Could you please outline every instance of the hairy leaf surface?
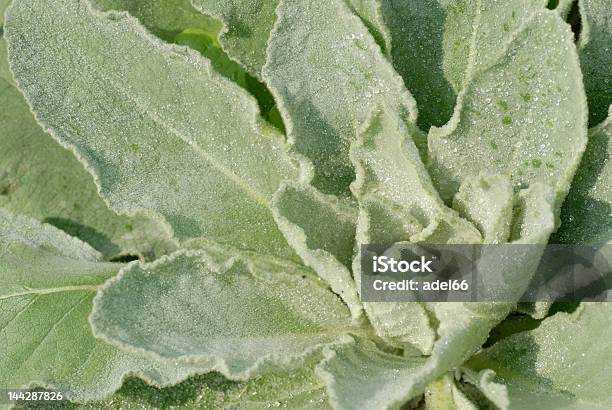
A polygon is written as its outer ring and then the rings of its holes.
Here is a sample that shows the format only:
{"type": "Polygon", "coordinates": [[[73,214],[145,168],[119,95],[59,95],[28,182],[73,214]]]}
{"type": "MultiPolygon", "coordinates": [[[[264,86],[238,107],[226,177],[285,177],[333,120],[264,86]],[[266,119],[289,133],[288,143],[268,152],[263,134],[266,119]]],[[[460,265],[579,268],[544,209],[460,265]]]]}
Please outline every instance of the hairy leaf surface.
{"type": "Polygon", "coordinates": [[[456,97],[467,81],[468,71],[480,70],[491,65],[500,54],[502,44],[508,40],[513,32],[535,11],[544,8],[545,0],[508,0],[504,2],[472,0],[449,1],[445,0],[381,0],[381,10],[390,34],[390,52],[394,68],[403,78],[406,85],[417,101],[420,115],[418,125],[426,131],[432,126],[441,126],[451,117],[456,97]]]}
{"type": "Polygon", "coordinates": [[[11,66],[22,90],[40,122],[63,144],[74,149],[96,178],[101,194],[115,210],[128,213],[143,209],[156,211],[166,218],[181,240],[204,236],[222,243],[293,259],[297,258],[278,230],[271,214],[270,199],[283,179],[297,177],[297,169],[284,153],[282,136],[261,123],[256,102],[239,87],[212,71],[209,62],[194,52],[165,44],[148,34],[135,19],[122,13],[99,13],[86,3],[60,0],[34,1],[17,1],[9,10],[6,27],[11,66]]]}
{"type": "Polygon", "coordinates": [[[607,408],[612,406],[612,400],[609,394],[610,376],[611,371],[609,358],[611,346],[609,342],[610,320],[612,313],[612,303],[584,303],[576,312],[569,314],[560,312],[544,320],[539,327],[533,330],[516,334],[483,351],[469,361],[469,366],[477,370],[491,368],[497,373],[497,380],[506,385],[511,409],[562,409],[607,408]]]}
{"type": "MultiPolygon", "coordinates": [[[[486,340],[490,330],[503,319],[513,309],[514,303],[457,303],[440,302],[425,304],[437,322],[436,337],[430,356],[426,358],[418,356],[417,361],[407,359],[403,361],[397,357],[378,351],[373,344],[354,343],[328,348],[327,360],[322,363],[319,370],[322,381],[326,384],[332,401],[337,408],[347,409],[355,408],[355,400],[368,408],[394,408],[423,393],[427,385],[462,363],[475,353],[486,340]]],[[[545,244],[554,227],[553,193],[551,188],[535,184],[530,188],[519,193],[517,207],[522,211],[517,215],[512,238],[518,244],[545,244]]],[[[493,272],[509,280],[505,288],[498,289],[506,298],[501,300],[517,300],[528,285],[539,261],[544,247],[535,246],[528,252],[522,252],[505,261],[493,252],[483,252],[476,265],[481,277],[493,272]]],[[[411,306],[420,306],[415,302],[411,306]]]]}
{"type": "Polygon", "coordinates": [[[604,122],[590,130],[588,144],[566,200],[561,211],[561,227],[552,240],[564,243],[581,243],[598,244],[612,240],[612,163],[610,159],[612,152],[612,105],[609,116],[604,122]]]}
{"type": "Polygon", "coordinates": [[[528,186],[538,180],[553,186],[559,206],[569,189],[569,185],[586,144],[586,107],[579,65],[573,42],[573,35],[555,11],[543,11],[534,15],[504,48],[504,54],[489,68],[475,73],[461,93],[451,121],[442,128],[431,128],[429,135],[429,168],[443,199],[450,200],[463,180],[484,170],[510,176],[515,188],[528,186]]]}
{"type": "Polygon", "coordinates": [[[472,396],[477,395],[473,393],[479,393],[483,396],[475,397],[476,400],[487,401],[502,410],[507,410],[510,404],[507,395],[507,388],[502,384],[495,381],[495,372],[489,369],[483,370],[480,372],[476,372],[470,369],[462,368],[461,370],[463,374],[462,379],[465,382],[470,384],[464,386],[465,390],[472,393],[472,396]],[[472,392],[471,386],[476,387],[476,392],[472,392]]]}
{"type": "Polygon", "coordinates": [[[308,410],[330,409],[325,389],[315,376],[312,365],[294,370],[286,370],[269,373],[242,382],[229,380],[216,372],[191,378],[175,386],[160,388],[149,385],[136,378],[130,378],[125,381],[121,389],[104,401],[81,404],[63,402],[38,405],[17,405],[15,409],[74,410],[78,409],[89,410],[109,409],[118,410],[159,410],[171,408],[204,409],[233,409],[258,410],[279,407],[308,410]]]}
{"type": "Polygon", "coordinates": [[[413,121],[417,118],[414,100],[404,87],[400,77],[396,74],[362,21],[341,0],[319,1],[306,1],[284,0],[278,7],[279,16],[270,39],[267,64],[263,69],[263,76],[276,100],[287,127],[288,138],[293,150],[309,158],[314,165],[314,177],[311,184],[326,194],[349,195],[349,185],[354,178],[354,171],[349,159],[349,146],[355,138],[356,132],[375,105],[380,101],[385,100],[405,118],[413,121]]]}
{"type": "MultiPolygon", "coordinates": [[[[204,0],[192,0],[193,6],[205,14],[216,17],[224,23],[224,27],[221,33],[220,40],[225,51],[234,59],[240,63],[255,77],[261,78],[261,70],[266,60],[266,52],[268,43],[276,18],[276,10],[280,1],[276,0],[255,1],[235,0],[224,1],[204,0]]],[[[388,41],[388,35],[376,0],[348,0],[347,3],[358,16],[362,18],[379,43],[383,45],[388,41]]]]}
{"type": "Polygon", "coordinates": [[[350,312],[332,292],[310,278],[279,272],[258,271],[244,261],[234,259],[229,261],[222,271],[214,271],[200,253],[179,252],[148,265],[133,264],[125,268],[98,293],[92,318],[95,334],[127,350],[146,352],[156,357],[197,364],[235,379],[246,379],[269,366],[286,364],[292,360],[300,359],[324,345],[342,340],[342,334],[351,328],[350,312]]]}
{"type": "Polygon", "coordinates": [[[171,239],[171,233],[163,221],[156,221],[143,215],[134,217],[120,216],[111,211],[98,195],[93,179],[78,161],[72,153],[62,147],[37,124],[24,99],[17,89],[8,68],[4,38],[0,38],[0,104],[3,108],[0,112],[0,206],[12,211],[21,213],[49,223],[87,242],[108,258],[121,254],[134,254],[149,258],[171,251],[176,246],[171,239]]]}
{"type": "Polygon", "coordinates": [[[478,227],[483,237],[483,243],[505,243],[509,239],[513,213],[513,200],[514,195],[511,183],[507,176],[482,174],[475,177],[468,177],[460,187],[458,192],[453,199],[453,207],[462,216],[478,227]]]}
{"type": "Polygon", "coordinates": [[[255,1],[241,0],[218,1],[214,0],[192,0],[193,7],[222,21],[224,26],[220,34],[220,41],[228,55],[243,65],[251,75],[261,79],[261,69],[266,60],[266,49],[271,30],[276,19],[275,11],[279,0],[259,0],[255,1]]]}
{"type": "Polygon", "coordinates": [[[149,30],[159,37],[167,41],[172,42],[176,36],[186,29],[193,29],[200,30],[214,36],[221,30],[222,24],[217,20],[201,13],[194,8],[189,0],[148,0],[144,1],[122,0],[93,0],[92,3],[98,8],[103,11],[126,11],[138,19],[149,30]]]}
{"type": "Polygon", "coordinates": [[[15,389],[31,386],[38,386],[60,390],[70,399],[79,401],[101,399],[117,390],[126,374],[134,374],[156,385],[176,384],[195,372],[192,367],[158,363],[141,355],[125,353],[93,337],[89,326],[88,319],[97,287],[119,270],[122,265],[99,262],[101,255],[88,245],[53,227],[22,216],[16,216],[0,208],[0,346],[0,388],[15,389]]]}
{"type": "MultiPolygon", "coordinates": [[[[411,125],[405,123],[387,107],[373,112],[366,127],[351,148],[351,157],[356,169],[357,179],[351,187],[359,203],[359,218],[357,226],[357,243],[389,245],[402,241],[436,243],[477,243],[482,239],[478,230],[467,221],[462,219],[452,210],[445,206],[437,194],[421,161],[416,147],[411,137],[411,125]]],[[[363,303],[371,323],[379,336],[397,341],[410,343],[426,353],[430,352],[435,336],[430,326],[430,320],[422,305],[417,303],[378,303],[363,303]]],[[[352,265],[358,288],[360,287],[360,252],[352,265]]]]}
{"type": "Polygon", "coordinates": [[[579,53],[589,107],[589,124],[593,126],[603,121],[608,114],[607,109],[612,103],[612,64],[612,8],[607,0],[578,0],[582,28],[578,44],[579,53]]]}
{"type": "Polygon", "coordinates": [[[357,211],[350,203],[339,200],[334,196],[322,194],[310,186],[290,185],[285,185],[275,194],[274,207],[274,215],[279,227],[298,255],[303,259],[304,263],[314,269],[347,304],[356,319],[360,316],[363,308],[359,299],[355,283],[349,270],[351,265],[355,243],[355,226],[357,215],[357,211]],[[324,225],[334,229],[321,229],[324,225]]]}

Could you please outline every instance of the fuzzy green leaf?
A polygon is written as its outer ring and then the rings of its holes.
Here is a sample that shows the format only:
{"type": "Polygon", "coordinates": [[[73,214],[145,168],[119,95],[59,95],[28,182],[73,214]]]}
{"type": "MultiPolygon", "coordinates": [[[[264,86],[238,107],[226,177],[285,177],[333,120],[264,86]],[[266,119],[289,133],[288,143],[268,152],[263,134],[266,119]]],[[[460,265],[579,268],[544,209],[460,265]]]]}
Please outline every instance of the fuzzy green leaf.
{"type": "Polygon", "coordinates": [[[593,126],[603,121],[607,115],[607,109],[612,103],[612,64],[612,8],[607,0],[578,0],[582,28],[578,44],[580,59],[589,108],[589,124],[593,126]]]}
{"type": "Polygon", "coordinates": [[[198,11],[191,5],[190,0],[144,0],[139,1],[127,0],[93,0],[92,3],[98,8],[103,11],[126,11],[135,17],[137,17],[142,24],[155,35],[169,42],[173,42],[174,38],[186,29],[191,29],[200,30],[207,33],[212,37],[215,37],[222,27],[222,23],[211,17],[203,14],[198,11]]]}
{"type": "Polygon", "coordinates": [[[0,389],[13,389],[34,386],[56,389],[65,393],[66,397],[77,401],[102,399],[118,389],[127,374],[136,374],[155,385],[168,385],[177,383],[193,373],[193,367],[155,362],[141,355],[125,353],[93,337],[88,321],[97,287],[119,270],[121,265],[99,262],[100,254],[88,245],[51,226],[0,209],[0,343],[2,350],[0,357],[0,389]]]}
{"type": "Polygon", "coordinates": [[[105,11],[110,10],[127,11],[136,18],[150,31],[167,42],[187,46],[197,51],[210,60],[213,69],[251,93],[257,100],[263,117],[279,129],[283,129],[282,120],[279,119],[278,112],[274,105],[274,100],[264,84],[247,72],[242,65],[231,59],[223,49],[218,37],[223,25],[220,21],[202,13],[194,8],[189,0],[149,0],[137,2],[130,0],[96,0],[94,5],[105,11]]]}
{"type": "MultiPolygon", "coordinates": [[[[216,1],[212,0],[191,0],[194,7],[207,15],[213,16],[222,21],[224,25],[219,39],[228,55],[245,67],[250,74],[257,78],[261,78],[261,70],[266,60],[266,51],[271,32],[276,20],[276,10],[280,0],[259,0],[255,1],[241,0],[216,1]]],[[[359,15],[372,32],[379,44],[385,44],[388,37],[376,0],[349,0],[347,3],[352,9],[355,14],[359,15]]]]}
{"type": "Polygon", "coordinates": [[[571,189],[561,211],[561,227],[552,240],[556,242],[567,243],[579,243],[598,244],[612,240],[612,162],[610,158],[612,154],[612,105],[608,118],[601,124],[589,130],[589,141],[576,175],[573,181],[571,189]]]}
{"type": "MultiPolygon", "coordinates": [[[[330,347],[326,350],[327,359],[319,366],[320,377],[326,385],[333,404],[339,409],[364,408],[395,408],[423,393],[427,385],[458,366],[474,354],[486,340],[491,329],[502,320],[513,309],[514,303],[457,303],[440,302],[426,304],[428,310],[437,321],[436,339],[429,357],[413,357],[404,359],[379,351],[373,344],[360,342],[330,347]]],[[[516,206],[520,209],[514,229],[514,244],[545,244],[554,227],[553,198],[552,189],[537,184],[519,193],[516,206]]],[[[499,289],[505,300],[517,300],[527,287],[540,259],[543,247],[533,246],[528,253],[523,251],[504,261],[494,251],[484,251],[478,262],[479,276],[502,277],[508,279],[510,287],[499,289]]],[[[370,313],[366,304],[366,312],[370,313]]]]}
{"type": "Polygon", "coordinates": [[[506,386],[511,409],[562,409],[609,408],[612,404],[612,399],[609,393],[611,367],[609,358],[612,353],[609,338],[611,327],[612,303],[584,303],[574,314],[558,313],[544,320],[536,329],[516,334],[499,342],[490,348],[480,353],[467,363],[471,368],[478,370],[490,368],[496,372],[498,382],[503,382],[506,386]]]}
{"type": "Polygon", "coordinates": [[[125,349],[146,352],[156,357],[196,364],[210,370],[216,370],[233,379],[246,379],[270,366],[287,363],[302,358],[326,344],[340,342],[343,333],[351,329],[349,311],[333,293],[315,281],[291,273],[259,271],[245,260],[231,259],[221,271],[215,271],[200,253],[182,251],[150,264],[131,264],[101,289],[95,301],[92,323],[96,335],[125,349]]]}
{"type": "Polygon", "coordinates": [[[361,215],[359,221],[363,237],[358,236],[358,243],[390,244],[401,241],[439,243],[476,243],[481,240],[481,236],[475,227],[458,216],[456,212],[446,207],[439,197],[421,161],[416,147],[412,139],[414,125],[406,124],[391,108],[385,107],[372,112],[365,127],[351,148],[351,158],[356,170],[357,178],[351,188],[354,195],[359,201],[361,215]]]}
{"type": "Polygon", "coordinates": [[[394,67],[403,78],[407,88],[412,92],[419,106],[419,126],[426,131],[432,125],[441,126],[451,117],[457,93],[463,88],[469,71],[479,70],[492,64],[499,55],[502,49],[500,45],[507,41],[513,32],[535,11],[544,7],[546,1],[507,0],[502,3],[489,1],[469,0],[450,1],[446,0],[381,0],[381,10],[390,34],[390,53],[394,67]]]}
{"type": "Polygon", "coordinates": [[[65,402],[23,405],[17,405],[15,409],[44,410],[97,410],[101,409],[124,410],[160,410],[172,408],[199,409],[232,409],[259,410],[276,407],[305,410],[326,410],[330,409],[325,389],[315,376],[312,366],[292,370],[273,372],[241,382],[228,380],[218,373],[214,373],[193,377],[175,386],[160,388],[149,385],[135,377],[127,379],[120,390],[106,400],[77,405],[65,402]]]}
{"type": "Polygon", "coordinates": [[[460,215],[470,221],[478,227],[483,237],[483,243],[505,243],[509,239],[513,213],[513,191],[511,183],[507,176],[482,174],[478,176],[466,178],[453,199],[453,208],[458,211],[460,215]]]}
{"type": "Polygon", "coordinates": [[[485,399],[492,403],[501,410],[507,410],[509,407],[509,401],[507,393],[507,388],[503,384],[495,382],[495,372],[489,369],[478,372],[466,368],[462,369],[463,374],[462,379],[463,380],[476,388],[477,392],[483,395],[485,399]]]}
{"type": "MultiPolygon", "coordinates": [[[[356,169],[357,179],[351,187],[359,203],[359,218],[357,228],[357,241],[360,245],[369,243],[387,245],[402,241],[437,243],[476,243],[482,240],[478,230],[467,221],[460,218],[455,212],[444,205],[437,194],[421,161],[416,147],[411,137],[412,125],[404,123],[392,110],[386,108],[373,112],[365,128],[351,147],[351,157],[356,169]]],[[[422,305],[415,303],[378,303],[363,303],[370,321],[378,335],[396,343],[410,343],[426,353],[430,352],[435,336],[430,327],[430,320],[422,305]]],[[[356,281],[359,289],[360,283],[360,256],[358,255],[353,266],[356,281]]]]}
{"type": "Polygon", "coordinates": [[[353,206],[333,196],[322,194],[310,186],[290,185],[285,185],[276,193],[274,201],[274,215],[278,225],[288,241],[305,263],[318,273],[320,277],[330,284],[331,289],[343,299],[350,309],[354,318],[358,318],[361,314],[363,309],[359,299],[355,283],[349,270],[351,265],[355,243],[355,227],[357,212],[353,206]],[[322,227],[333,227],[333,229],[322,229],[322,227]]]}
{"type": "Polygon", "coordinates": [[[120,216],[111,211],[98,195],[93,179],[78,161],[72,153],[62,147],[37,124],[25,101],[13,82],[11,73],[8,69],[4,39],[0,38],[0,104],[3,108],[0,112],[0,207],[45,221],[87,242],[102,253],[107,259],[120,254],[134,254],[149,258],[172,251],[176,246],[171,239],[171,229],[162,221],[156,221],[142,215],[134,217],[120,216]]]}
{"type": "Polygon", "coordinates": [[[266,60],[266,49],[271,30],[276,19],[275,11],[279,0],[259,0],[255,1],[245,0],[229,0],[225,1],[207,0],[192,0],[193,6],[202,12],[221,20],[224,24],[219,37],[220,41],[228,55],[243,65],[250,74],[257,78],[261,78],[261,69],[266,60]]]}
{"type": "Polygon", "coordinates": [[[293,150],[309,158],[314,165],[314,176],[312,184],[326,194],[349,195],[349,185],[354,178],[354,171],[349,158],[349,146],[369,113],[377,103],[383,100],[412,122],[416,119],[416,110],[413,98],[405,89],[401,80],[384,56],[380,48],[363,23],[342,0],[318,1],[285,0],[280,3],[277,11],[279,16],[272,33],[268,50],[268,59],[263,71],[263,76],[276,100],[287,127],[288,138],[293,150]]]}
{"type": "Polygon", "coordinates": [[[489,68],[475,73],[460,94],[452,120],[442,128],[431,128],[429,135],[429,167],[435,182],[445,200],[450,200],[463,180],[484,170],[510,176],[514,187],[525,187],[539,180],[554,187],[558,207],[565,196],[586,144],[586,107],[579,64],[573,41],[573,35],[556,12],[547,10],[534,15],[503,49],[503,55],[489,68]]]}
{"type": "Polygon", "coordinates": [[[212,374],[193,378],[175,387],[160,389],[145,385],[141,382],[133,381],[121,389],[117,395],[113,397],[110,403],[100,403],[109,408],[115,408],[119,410],[144,409],[163,409],[173,405],[185,408],[214,409],[232,409],[236,408],[251,410],[282,407],[291,409],[312,410],[326,410],[330,408],[325,390],[316,377],[311,367],[305,367],[295,370],[274,372],[259,376],[243,382],[230,381],[217,374],[212,374]]]}
{"type": "Polygon", "coordinates": [[[21,89],[40,122],[61,142],[76,151],[95,177],[101,194],[115,210],[126,213],[146,209],[162,214],[173,227],[178,238],[183,240],[202,236],[237,247],[298,260],[278,230],[271,214],[271,198],[282,180],[297,177],[295,165],[285,156],[282,136],[263,124],[259,116],[256,102],[239,87],[213,72],[208,61],[190,50],[165,44],[148,34],[135,19],[123,13],[100,13],[86,3],[65,0],[25,1],[14,2],[7,14],[6,30],[11,66],[21,89]]]}
{"type": "Polygon", "coordinates": [[[380,0],[347,0],[347,3],[354,13],[359,16],[383,51],[387,56],[391,43],[391,36],[388,28],[384,20],[384,18],[380,0]]]}

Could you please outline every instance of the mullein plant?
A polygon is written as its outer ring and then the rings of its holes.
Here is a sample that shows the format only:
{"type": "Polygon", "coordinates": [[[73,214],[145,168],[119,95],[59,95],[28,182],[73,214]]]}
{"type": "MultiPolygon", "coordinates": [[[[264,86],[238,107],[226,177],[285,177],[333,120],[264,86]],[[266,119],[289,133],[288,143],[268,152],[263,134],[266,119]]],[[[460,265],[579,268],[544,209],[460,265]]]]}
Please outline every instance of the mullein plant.
{"type": "MultiPolygon", "coordinates": [[[[546,303],[518,304],[519,293],[502,302],[361,302],[360,246],[364,244],[604,244],[612,240],[612,166],[610,162],[612,83],[612,9],[608,0],[548,1],[525,0],[11,0],[1,0],[0,57],[0,390],[40,388],[62,392],[61,408],[214,408],[457,409],[544,409],[612,408],[612,304],[582,303],[572,309],[546,303]]],[[[509,261],[495,260],[495,267],[520,287],[530,281],[542,251],[537,246],[509,261]]]]}

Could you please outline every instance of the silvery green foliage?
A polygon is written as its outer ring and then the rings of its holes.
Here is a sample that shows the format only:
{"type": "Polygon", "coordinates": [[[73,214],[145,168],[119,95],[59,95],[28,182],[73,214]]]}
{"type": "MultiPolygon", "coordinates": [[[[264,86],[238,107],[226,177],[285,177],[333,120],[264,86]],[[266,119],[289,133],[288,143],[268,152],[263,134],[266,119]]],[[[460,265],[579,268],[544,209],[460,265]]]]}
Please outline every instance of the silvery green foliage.
{"type": "MultiPolygon", "coordinates": [[[[11,0],[0,0],[0,341],[0,389],[40,387],[62,390],[77,408],[337,408],[505,409],[610,407],[610,305],[582,303],[574,313],[548,313],[549,304],[517,307],[515,303],[361,303],[360,298],[360,245],[405,243],[486,244],[606,243],[612,240],[611,96],[610,85],[610,9],[604,0],[578,0],[583,27],[576,43],[566,21],[572,3],[563,0],[551,11],[545,1],[441,0],[268,0],[11,0]],[[518,312],[530,312],[534,327],[503,338],[489,337],[492,329],[513,329],[518,312]]],[[[541,246],[504,263],[493,250],[480,254],[479,271],[495,270],[512,279],[502,291],[509,301],[518,299],[541,258],[541,246]]]]}

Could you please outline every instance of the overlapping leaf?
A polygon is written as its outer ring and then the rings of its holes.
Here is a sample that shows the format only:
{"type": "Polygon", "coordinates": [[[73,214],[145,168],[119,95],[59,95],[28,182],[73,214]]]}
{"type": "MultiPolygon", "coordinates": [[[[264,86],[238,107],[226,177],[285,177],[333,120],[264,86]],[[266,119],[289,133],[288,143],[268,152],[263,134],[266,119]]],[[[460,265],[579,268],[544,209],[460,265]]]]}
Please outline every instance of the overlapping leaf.
{"type": "Polygon", "coordinates": [[[425,409],[468,410],[477,410],[477,408],[473,402],[460,390],[452,374],[446,374],[446,375],[430,384],[424,393],[425,409]]]}
{"type": "Polygon", "coordinates": [[[146,352],[156,357],[197,364],[235,379],[245,379],[271,366],[284,364],[303,358],[326,344],[341,342],[343,333],[352,330],[349,311],[333,293],[312,279],[291,273],[259,271],[246,261],[231,259],[221,272],[213,270],[200,253],[179,252],[148,265],[131,265],[106,284],[96,299],[92,320],[95,334],[127,350],[146,352]]]}
{"type": "Polygon", "coordinates": [[[257,100],[263,117],[278,128],[283,130],[283,126],[271,95],[263,83],[248,73],[241,64],[231,59],[222,49],[218,37],[223,26],[222,22],[195,9],[189,0],[151,0],[136,2],[129,0],[96,0],[94,3],[97,8],[104,10],[126,11],[139,20],[147,29],[160,38],[170,43],[184,45],[196,50],[210,60],[213,69],[220,74],[231,80],[252,94],[257,100]]]}
{"type": "Polygon", "coordinates": [[[125,353],[93,337],[88,321],[97,287],[119,270],[121,265],[99,262],[100,254],[86,244],[53,227],[0,209],[0,346],[0,389],[14,389],[31,386],[47,387],[61,391],[69,398],[76,401],[101,399],[117,390],[126,374],[134,374],[156,385],[169,385],[177,383],[196,371],[193,367],[155,362],[141,355],[125,353]]]}
{"type": "Polygon", "coordinates": [[[162,214],[172,226],[180,240],[203,236],[223,243],[268,254],[297,259],[277,228],[270,211],[271,197],[282,180],[298,176],[294,164],[285,156],[282,137],[260,121],[256,102],[240,88],[212,71],[209,62],[194,52],[164,44],[147,33],[136,20],[122,13],[99,13],[86,3],[59,0],[35,1],[18,1],[9,9],[5,29],[12,69],[21,89],[40,122],[61,142],[75,150],[96,178],[101,194],[115,210],[128,213],[145,208],[162,214]]]}
{"type": "Polygon", "coordinates": [[[607,113],[607,109],[612,103],[612,72],[609,68],[612,64],[612,8],[606,0],[578,0],[582,28],[578,44],[579,52],[585,87],[589,105],[589,122],[592,127],[605,120],[607,113]]]}
{"type": "Polygon", "coordinates": [[[453,199],[453,207],[465,218],[469,220],[477,226],[483,236],[483,243],[505,243],[509,239],[513,213],[513,203],[514,195],[511,183],[507,176],[482,174],[476,177],[470,177],[466,179],[453,199]]]}
{"type": "Polygon", "coordinates": [[[201,13],[192,7],[190,0],[148,0],[144,1],[118,0],[92,0],[93,4],[102,11],[126,11],[138,19],[149,30],[159,37],[169,42],[173,42],[174,38],[186,29],[199,30],[214,37],[221,30],[222,24],[217,20],[211,17],[201,13]]]}
{"type": "MultiPolygon", "coordinates": [[[[452,210],[446,207],[438,196],[420,159],[419,154],[411,137],[410,127],[390,109],[386,108],[374,111],[367,125],[351,149],[351,158],[356,168],[357,178],[351,189],[359,202],[359,218],[357,226],[357,243],[389,245],[402,241],[436,243],[477,243],[482,239],[478,230],[467,221],[462,219],[452,210]]],[[[364,303],[365,309],[374,328],[380,336],[399,342],[408,342],[425,352],[430,352],[435,337],[427,312],[422,305],[415,303],[364,303]]],[[[353,266],[358,289],[360,285],[360,256],[358,255],[353,266]]]]}
{"type": "MultiPolygon", "coordinates": [[[[220,40],[226,52],[248,70],[251,75],[261,79],[261,70],[266,60],[267,45],[276,19],[276,9],[280,1],[276,0],[258,1],[233,0],[220,2],[212,0],[192,0],[192,5],[204,14],[216,17],[224,23],[224,27],[221,33],[220,40]]],[[[378,3],[374,0],[348,0],[347,3],[357,15],[362,18],[379,43],[384,45],[388,40],[388,35],[379,8],[378,3]]]]}
{"type": "Polygon", "coordinates": [[[342,0],[302,1],[287,0],[281,2],[277,10],[278,18],[269,42],[267,63],[263,69],[263,76],[276,100],[287,127],[288,138],[293,150],[309,158],[314,165],[313,185],[326,194],[349,195],[348,187],[354,178],[354,172],[348,156],[349,147],[363,121],[378,102],[385,100],[405,118],[412,121],[416,119],[416,110],[413,99],[404,88],[401,80],[384,56],[380,48],[363,23],[342,0]]]}
{"type": "Polygon", "coordinates": [[[479,354],[469,361],[469,366],[477,370],[491,368],[497,373],[498,380],[505,384],[511,409],[556,409],[609,408],[612,404],[609,393],[610,377],[610,348],[609,337],[612,309],[612,305],[608,303],[584,303],[574,314],[558,313],[543,321],[538,328],[511,336],[479,354]]]}
{"type": "Polygon", "coordinates": [[[576,175],[573,181],[571,190],[562,208],[561,217],[562,223],[553,240],[565,243],[579,243],[598,244],[612,240],[612,163],[610,159],[612,152],[612,105],[608,118],[602,123],[589,131],[589,141],[576,175]]]}
{"type": "Polygon", "coordinates": [[[228,55],[243,65],[251,75],[261,79],[261,69],[266,60],[266,49],[271,30],[276,19],[275,11],[279,0],[252,1],[244,0],[217,1],[213,0],[192,0],[193,6],[201,12],[215,17],[225,23],[220,35],[220,41],[228,55]]]}
{"type": "MultiPolygon", "coordinates": [[[[394,408],[422,393],[428,384],[462,363],[475,353],[486,340],[490,330],[503,319],[513,309],[514,303],[450,303],[438,302],[425,305],[437,322],[436,337],[430,356],[425,359],[421,357],[403,360],[398,357],[380,351],[372,344],[355,343],[329,348],[327,356],[320,369],[322,379],[327,386],[332,402],[338,408],[344,409],[355,408],[354,399],[364,407],[383,408],[394,408]]],[[[545,244],[554,228],[554,196],[551,188],[536,184],[530,188],[519,193],[516,206],[521,210],[517,216],[510,238],[516,244],[545,244]]],[[[543,246],[534,246],[526,252],[524,248],[505,260],[499,257],[495,251],[484,251],[477,263],[478,276],[486,277],[493,273],[508,280],[503,288],[495,288],[508,301],[517,300],[529,284],[532,274],[536,269],[543,250],[543,246]]]]}
{"type": "Polygon", "coordinates": [[[509,39],[512,33],[535,11],[543,8],[547,2],[543,0],[532,1],[518,0],[499,2],[473,0],[463,1],[431,0],[381,0],[382,13],[390,34],[390,52],[394,67],[403,78],[407,87],[413,94],[419,106],[419,126],[426,131],[432,125],[441,126],[451,117],[456,97],[466,83],[469,72],[488,67],[503,53],[503,48],[499,46],[509,39]]]}
{"type": "Polygon", "coordinates": [[[464,383],[463,387],[466,391],[467,395],[474,397],[474,401],[479,402],[486,402],[493,405],[502,410],[507,410],[509,406],[509,401],[507,395],[507,388],[502,384],[495,382],[495,372],[488,369],[480,372],[475,372],[470,369],[462,369],[464,383]]]}
{"type": "Polygon", "coordinates": [[[243,382],[231,381],[216,373],[193,377],[175,386],[160,388],[149,385],[135,377],[127,379],[120,390],[105,400],[78,404],[64,401],[52,403],[22,405],[18,404],[14,409],[45,410],[97,410],[101,409],[126,410],[159,410],[171,408],[206,409],[232,409],[259,410],[267,408],[284,408],[310,410],[326,410],[331,408],[324,388],[315,376],[312,365],[294,370],[283,370],[256,377],[243,382]]]}
{"type": "Polygon", "coordinates": [[[310,186],[286,185],[279,190],[275,196],[274,205],[274,215],[279,227],[289,242],[307,265],[313,268],[347,304],[356,319],[362,314],[362,307],[350,269],[355,243],[355,226],[357,211],[350,203],[339,200],[335,196],[321,194],[310,186]],[[324,225],[334,229],[321,229],[324,225]]]}
{"type": "Polygon", "coordinates": [[[4,40],[0,38],[0,104],[3,108],[0,114],[0,206],[50,223],[87,242],[101,252],[107,258],[122,254],[135,254],[150,258],[171,251],[175,246],[171,239],[171,233],[163,221],[155,221],[142,215],[135,217],[119,216],[110,210],[98,195],[93,179],[85,170],[72,153],[62,147],[40,128],[15,84],[9,71],[4,40]]]}
{"type": "Polygon", "coordinates": [[[465,178],[476,175],[482,170],[509,175],[515,187],[525,187],[539,180],[553,186],[559,206],[565,196],[586,144],[586,107],[581,75],[572,33],[555,11],[542,11],[530,18],[503,49],[503,53],[490,68],[475,72],[460,94],[452,120],[442,128],[431,128],[429,135],[429,169],[443,198],[449,201],[465,178]]]}

